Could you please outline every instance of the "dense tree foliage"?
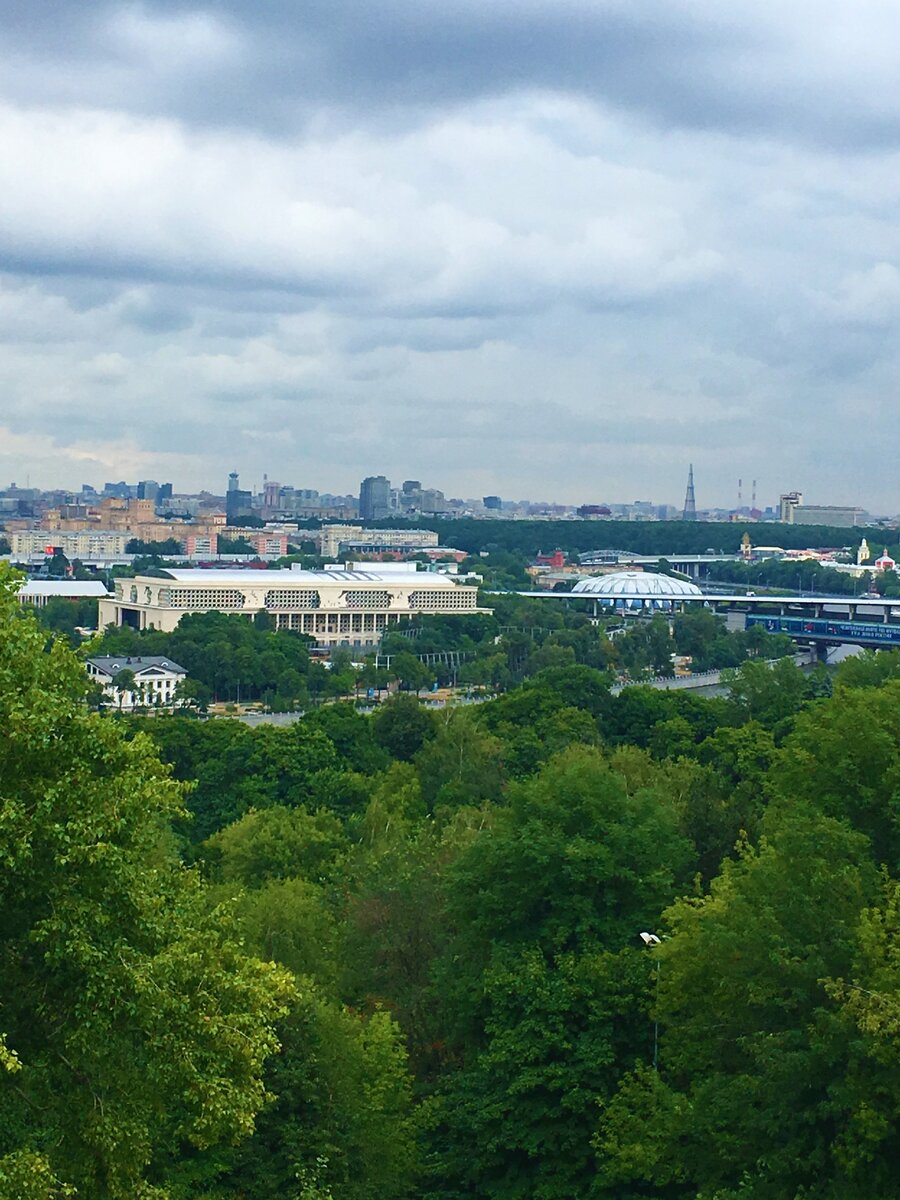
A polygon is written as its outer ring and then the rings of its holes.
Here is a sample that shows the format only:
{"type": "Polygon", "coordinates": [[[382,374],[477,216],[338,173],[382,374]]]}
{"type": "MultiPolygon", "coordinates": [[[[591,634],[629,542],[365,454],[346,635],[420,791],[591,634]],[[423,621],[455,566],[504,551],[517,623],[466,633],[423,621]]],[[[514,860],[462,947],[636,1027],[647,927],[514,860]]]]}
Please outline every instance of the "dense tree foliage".
{"type": "Polygon", "coordinates": [[[245,955],[228,923],[210,907],[196,874],[182,868],[172,856],[166,824],[180,815],[181,791],[163,772],[145,736],[126,741],[116,723],[90,714],[82,703],[87,683],[82,667],[60,641],[49,644],[34,620],[19,618],[14,581],[0,574],[0,895],[0,1020],[3,1034],[0,1196],[13,1198],[19,1177],[45,1181],[48,1196],[56,1178],[99,1200],[149,1195],[145,1180],[165,1181],[167,1156],[182,1142],[200,1148],[248,1134],[265,1097],[260,1068],[277,1046],[272,1024],[291,992],[285,974],[245,955]]]}
{"type": "MultiPolygon", "coordinates": [[[[730,634],[709,610],[628,624],[503,596],[493,617],[421,618],[385,639],[385,651],[401,659],[405,686],[368,712],[327,699],[325,672],[308,658],[304,640],[240,618],[188,617],[173,636],[110,631],[103,643],[121,653],[163,651],[194,669],[203,687],[278,688],[310,705],[304,717],[283,726],[188,716],[89,716],[76,660],[28,619],[11,621],[13,658],[3,659],[3,861],[0,1020],[7,1121],[0,1133],[0,1199],[55,1200],[74,1182],[88,1196],[141,1195],[142,1178],[175,1200],[637,1200],[860,1200],[897,1196],[898,1120],[900,653],[864,653],[834,669],[801,670],[757,630],[730,634]],[[645,676],[670,671],[673,652],[726,670],[718,696],[649,686],[645,676]],[[424,654],[442,656],[427,672],[484,688],[476,703],[434,711],[415,696],[424,654]],[[235,1028],[258,1050],[242,1059],[235,1028]],[[638,683],[614,687],[624,670],[638,683]]],[[[338,653],[329,676],[373,690],[384,677],[338,653]]],[[[514,569],[494,547],[498,571],[514,569]]]]}
{"type": "MultiPolygon", "coordinates": [[[[745,587],[764,587],[789,592],[801,592],[843,595],[861,595],[868,589],[872,577],[869,572],[858,578],[815,560],[780,559],[773,557],[751,563],[731,562],[710,564],[709,575],[711,580],[735,583],[745,587]]],[[[810,545],[808,539],[803,545],[810,545]]]]}
{"type": "Polygon", "coordinates": [[[42,626],[53,632],[64,636],[73,647],[81,644],[82,638],[77,629],[95,630],[97,626],[98,604],[97,599],[85,598],[72,599],[61,597],[50,597],[45,604],[34,609],[34,615],[42,626]]]}
{"type": "Polygon", "coordinates": [[[171,634],[152,630],[139,631],[126,627],[109,627],[90,647],[91,653],[122,655],[166,655],[185,668],[193,680],[202,685],[205,698],[237,699],[266,698],[276,707],[298,707],[307,702],[311,691],[328,693],[327,674],[320,664],[311,664],[307,650],[309,640],[304,635],[288,632],[276,634],[254,622],[216,612],[187,614],[171,634]]]}
{"type": "MultiPolygon", "coordinates": [[[[707,551],[737,553],[743,529],[740,525],[674,521],[655,522],[593,521],[554,521],[549,527],[546,521],[510,520],[450,519],[430,517],[415,523],[437,531],[442,545],[457,547],[475,556],[482,552],[524,554],[530,557],[558,546],[569,554],[599,549],[627,549],[642,555],[701,554],[707,551]]],[[[764,526],[766,542],[788,549],[801,549],[811,546],[843,547],[848,544],[857,545],[864,535],[872,547],[896,542],[896,533],[878,528],[853,528],[768,523],[764,526]]],[[[397,518],[374,524],[397,525],[397,518]]]]}

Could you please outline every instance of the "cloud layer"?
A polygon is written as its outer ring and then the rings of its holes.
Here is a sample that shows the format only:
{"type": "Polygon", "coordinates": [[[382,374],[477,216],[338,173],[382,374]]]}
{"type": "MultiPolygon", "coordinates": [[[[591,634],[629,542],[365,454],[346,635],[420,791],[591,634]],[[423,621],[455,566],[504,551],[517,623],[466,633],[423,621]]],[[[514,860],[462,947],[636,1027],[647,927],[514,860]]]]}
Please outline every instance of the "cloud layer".
{"type": "Polygon", "coordinates": [[[363,473],[424,478],[453,494],[680,501],[688,461],[694,460],[700,503],[731,503],[739,476],[758,479],[761,499],[798,485],[816,502],[861,503],[879,513],[900,510],[891,458],[899,423],[893,393],[900,356],[899,94],[900,18],[888,3],[774,5],[558,0],[349,3],[155,4],[0,5],[7,38],[0,65],[0,475],[47,485],[140,475],[220,488],[227,469],[330,490],[352,490],[363,473]]]}

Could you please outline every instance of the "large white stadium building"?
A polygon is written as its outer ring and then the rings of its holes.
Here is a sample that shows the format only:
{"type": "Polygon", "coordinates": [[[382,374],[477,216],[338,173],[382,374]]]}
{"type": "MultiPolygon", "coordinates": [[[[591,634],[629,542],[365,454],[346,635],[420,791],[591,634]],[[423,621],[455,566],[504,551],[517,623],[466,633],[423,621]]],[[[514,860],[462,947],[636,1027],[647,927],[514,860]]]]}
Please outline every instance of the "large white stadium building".
{"type": "Polygon", "coordinates": [[[252,616],[261,612],[269,613],[277,629],[289,629],[312,636],[322,646],[366,647],[377,644],[386,628],[420,613],[465,614],[491,611],[478,608],[477,585],[456,580],[452,575],[415,570],[413,565],[373,565],[373,570],[228,570],[166,569],[161,575],[116,579],[114,596],[100,602],[100,627],[110,624],[172,631],[186,613],[214,611],[252,616]]]}
{"type": "Polygon", "coordinates": [[[622,610],[672,610],[682,598],[700,596],[702,591],[698,586],[686,580],[650,572],[624,572],[610,573],[581,580],[572,588],[572,593],[594,600],[595,604],[622,610]]]}

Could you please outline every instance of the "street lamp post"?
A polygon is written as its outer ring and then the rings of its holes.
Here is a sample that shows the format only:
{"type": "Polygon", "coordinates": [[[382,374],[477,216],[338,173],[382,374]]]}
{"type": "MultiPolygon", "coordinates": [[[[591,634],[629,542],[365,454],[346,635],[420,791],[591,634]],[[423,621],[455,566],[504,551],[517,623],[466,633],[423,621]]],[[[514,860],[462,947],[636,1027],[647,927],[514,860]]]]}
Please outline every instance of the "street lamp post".
{"type": "MultiPolygon", "coordinates": [[[[653,1067],[654,1071],[658,1072],[658,1018],[654,1018],[654,1025],[653,1050],[653,1067]]],[[[644,931],[639,934],[645,946],[650,947],[661,945],[661,940],[657,935],[644,931]]],[[[658,999],[658,992],[660,965],[660,961],[657,956],[656,963],[655,989],[658,999]]]]}

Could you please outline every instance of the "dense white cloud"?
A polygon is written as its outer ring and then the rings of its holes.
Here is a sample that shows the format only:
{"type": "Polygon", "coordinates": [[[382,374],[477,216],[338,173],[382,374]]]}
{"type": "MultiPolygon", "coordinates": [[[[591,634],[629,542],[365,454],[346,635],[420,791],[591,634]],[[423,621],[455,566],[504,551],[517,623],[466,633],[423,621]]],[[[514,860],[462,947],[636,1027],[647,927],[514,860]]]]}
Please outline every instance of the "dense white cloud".
{"type": "Polygon", "coordinates": [[[0,69],[0,409],[0,475],[47,483],[171,473],[177,486],[220,486],[227,468],[338,491],[372,471],[425,478],[452,493],[679,500],[688,460],[694,460],[701,502],[729,502],[738,476],[759,478],[761,497],[798,485],[812,498],[900,510],[893,474],[872,450],[899,430],[892,394],[900,347],[900,102],[892,85],[900,60],[899,18],[887,3],[835,4],[716,4],[511,0],[493,5],[390,0],[379,6],[158,2],[60,6],[52,23],[39,7],[0,4],[9,34],[0,69]]]}

